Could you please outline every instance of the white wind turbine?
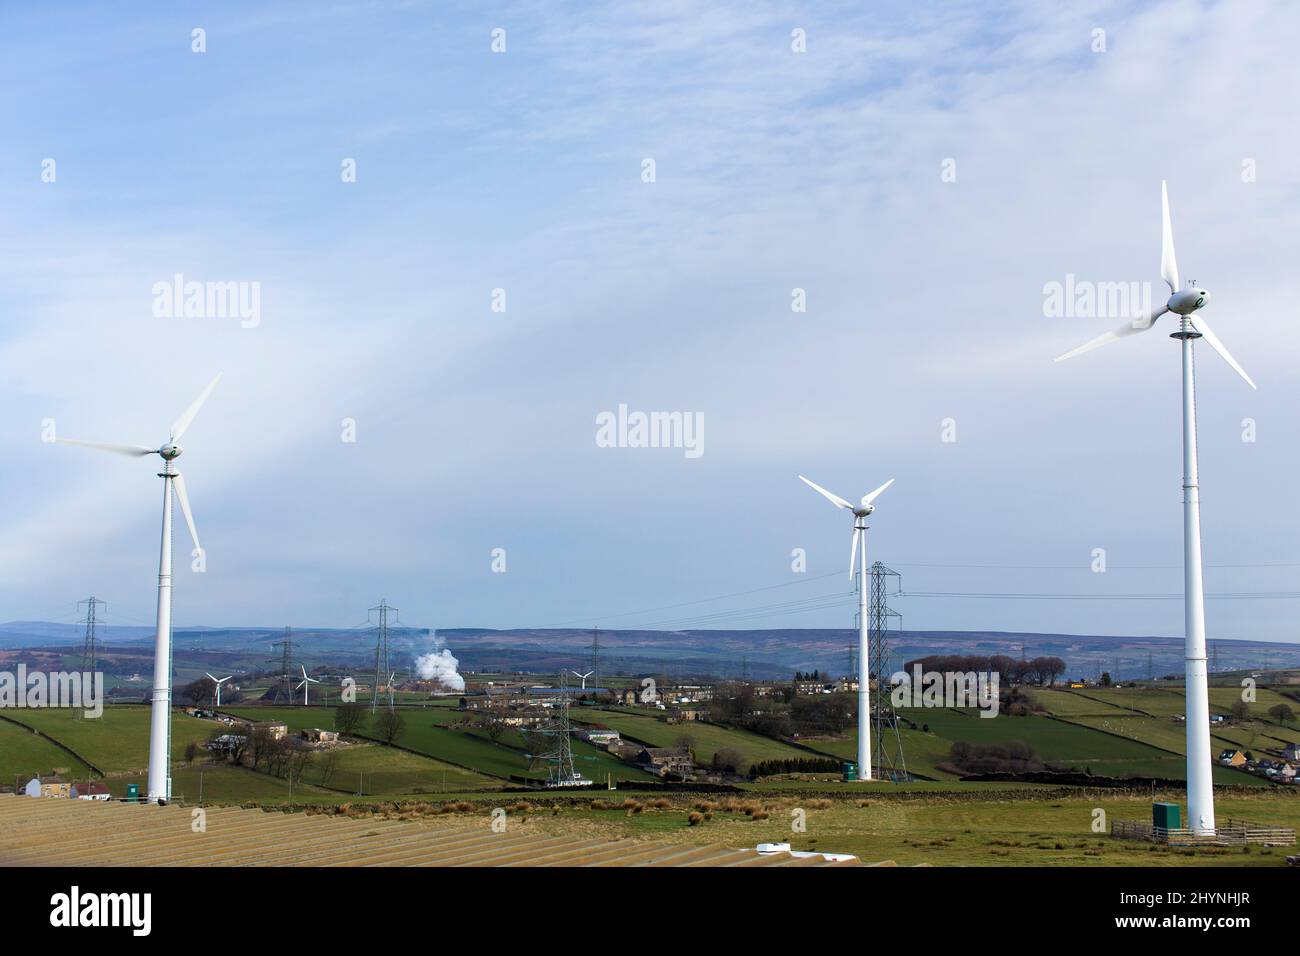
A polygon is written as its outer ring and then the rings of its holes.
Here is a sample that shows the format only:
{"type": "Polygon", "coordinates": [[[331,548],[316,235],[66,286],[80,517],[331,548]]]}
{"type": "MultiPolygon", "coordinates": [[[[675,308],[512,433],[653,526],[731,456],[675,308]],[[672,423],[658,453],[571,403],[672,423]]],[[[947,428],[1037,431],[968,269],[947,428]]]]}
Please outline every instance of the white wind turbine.
{"type": "Polygon", "coordinates": [[[163,512],[159,567],[154,676],[152,693],[147,795],[148,802],[167,801],[171,794],[170,761],[171,684],[172,532],[172,494],[174,490],[195,547],[196,557],[203,554],[193,519],[183,478],[173,463],[183,452],[179,441],[220,379],[219,373],[170,428],[168,441],[158,448],[57,438],[60,443],[79,445],[133,457],[160,455],[165,470],[157,476],[164,479],[163,512]]]}
{"type": "Polygon", "coordinates": [[[854,506],[848,501],[826,490],[803,476],[798,476],[802,481],[838,507],[850,510],[854,516],[849,575],[852,580],[855,564],[861,551],[861,565],[858,569],[859,609],[859,655],[858,730],[857,766],[859,781],[870,781],[872,777],[870,738],[870,713],[868,623],[868,604],[866,544],[867,517],[874,512],[874,502],[895,480],[891,479],[862,498],[859,506],[854,506]]]}
{"type": "Polygon", "coordinates": [[[214,682],[216,690],[216,697],[215,706],[220,708],[221,684],[230,679],[233,675],[218,679],[212,674],[205,672],[206,676],[214,682]]]}
{"type": "Polygon", "coordinates": [[[303,679],[295,688],[295,690],[300,688],[304,690],[304,707],[309,705],[308,693],[310,684],[319,683],[319,680],[310,678],[305,671],[305,665],[300,665],[302,669],[303,679]]]}
{"type": "Polygon", "coordinates": [[[1150,316],[1107,333],[1057,358],[1058,362],[1152,327],[1158,318],[1168,312],[1179,316],[1179,328],[1169,336],[1181,342],[1182,369],[1183,479],[1185,638],[1185,672],[1188,818],[1194,832],[1213,833],[1216,829],[1213,794],[1200,525],[1193,343],[1202,338],[1253,390],[1256,385],[1216,336],[1200,311],[1210,299],[1209,293],[1192,280],[1180,290],[1166,186],[1162,180],[1162,238],[1161,275],[1172,291],[1168,301],[1150,316]]]}
{"type": "Polygon", "coordinates": [[[574,671],[569,672],[577,676],[581,679],[581,689],[585,691],[585,680],[589,677],[593,675],[596,671],[590,671],[584,674],[574,671]]]}

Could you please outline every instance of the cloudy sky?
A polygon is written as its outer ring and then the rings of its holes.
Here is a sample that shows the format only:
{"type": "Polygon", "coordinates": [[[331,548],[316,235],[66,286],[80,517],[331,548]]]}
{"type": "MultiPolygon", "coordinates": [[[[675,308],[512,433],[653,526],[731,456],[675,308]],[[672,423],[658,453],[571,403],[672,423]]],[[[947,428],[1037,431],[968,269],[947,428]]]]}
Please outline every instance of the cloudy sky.
{"type": "MultiPolygon", "coordinates": [[[[850,626],[853,607],[845,569],[850,521],[796,480],[798,472],[853,498],[893,476],[871,528],[871,555],[901,570],[906,627],[1180,635],[1180,600],[1080,599],[1061,595],[1177,595],[1181,589],[1179,356],[1166,328],[1059,366],[1052,357],[1118,323],[1114,318],[1045,316],[1044,286],[1065,281],[1159,283],[1159,184],[1168,179],[1182,273],[1211,289],[1214,327],[1261,386],[1253,393],[1205,348],[1198,353],[1205,561],[1210,594],[1300,592],[1292,487],[1297,471],[1300,131],[1295,124],[1300,18],[1287,3],[805,4],[667,2],[641,5],[346,3],[7,7],[0,27],[0,498],[0,619],[70,619],[73,601],[94,592],[120,623],[152,622],[160,496],[156,460],[132,460],[44,442],[50,435],[153,444],[216,372],[225,377],[187,435],[182,466],[207,554],[205,574],[177,566],[177,624],[352,626],[383,596],[419,626],[850,626]],[[596,417],[624,405],[633,411],[682,411],[703,419],[702,449],[598,447],[596,417]],[[258,318],[156,316],[155,284],[188,281],[258,283],[258,318]]],[[[1295,599],[1211,599],[1209,637],[1297,640],[1295,599]]]]}

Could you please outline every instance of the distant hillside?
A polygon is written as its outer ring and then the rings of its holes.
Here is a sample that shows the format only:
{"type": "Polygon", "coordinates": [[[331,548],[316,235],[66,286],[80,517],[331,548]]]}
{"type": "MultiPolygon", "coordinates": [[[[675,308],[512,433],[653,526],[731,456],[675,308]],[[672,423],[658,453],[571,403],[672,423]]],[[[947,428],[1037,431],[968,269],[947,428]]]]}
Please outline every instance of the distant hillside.
{"type": "MultiPolygon", "coordinates": [[[[772,630],[599,631],[601,670],[607,674],[660,673],[675,677],[741,675],[762,678],[784,677],[796,670],[844,673],[858,636],[850,629],[776,629],[772,630]]],[[[1005,654],[1015,657],[1058,656],[1067,661],[1069,676],[1097,676],[1103,669],[1122,679],[1183,672],[1182,637],[1116,637],[1007,632],[903,631],[888,633],[891,667],[931,654],[1005,654]]],[[[545,671],[561,667],[585,670],[591,659],[591,629],[522,629],[450,628],[437,630],[437,636],[459,660],[462,670],[545,671]]],[[[175,630],[178,667],[182,658],[258,667],[273,654],[272,643],[283,639],[284,627],[232,628],[195,627],[175,630]]],[[[313,662],[360,666],[373,659],[375,629],[292,628],[291,634],[301,656],[313,662]]],[[[1213,670],[1300,668],[1300,644],[1251,641],[1211,641],[1213,670]]],[[[77,647],[83,635],[78,626],[45,622],[0,623],[0,649],[77,647]]],[[[431,646],[435,635],[428,629],[396,628],[389,630],[395,666],[404,666],[431,646]]],[[[153,629],[145,626],[111,626],[100,637],[107,645],[151,653],[153,629]]]]}

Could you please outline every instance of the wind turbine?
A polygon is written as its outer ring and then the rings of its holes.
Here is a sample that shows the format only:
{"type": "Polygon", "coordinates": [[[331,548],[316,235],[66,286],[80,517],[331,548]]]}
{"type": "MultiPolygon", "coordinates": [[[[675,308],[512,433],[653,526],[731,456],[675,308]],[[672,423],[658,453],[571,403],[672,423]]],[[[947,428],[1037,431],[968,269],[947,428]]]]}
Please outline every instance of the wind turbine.
{"type": "Polygon", "coordinates": [[[309,705],[308,693],[309,691],[309,685],[315,683],[319,683],[320,681],[309,677],[305,670],[305,665],[299,665],[302,667],[303,681],[295,687],[295,690],[300,688],[304,690],[304,707],[309,705]]]}
{"type": "Polygon", "coordinates": [[[570,671],[574,676],[578,676],[581,680],[581,689],[585,691],[585,680],[589,677],[593,675],[596,671],[590,671],[584,674],[574,671],[570,671]]]}
{"type": "Polygon", "coordinates": [[[219,708],[220,706],[220,688],[222,683],[230,679],[233,675],[218,679],[213,676],[212,674],[205,672],[206,676],[214,682],[216,690],[216,699],[215,706],[219,708]]]}
{"type": "Polygon", "coordinates": [[[838,507],[850,510],[854,516],[849,575],[852,580],[856,561],[861,550],[861,565],[858,570],[859,608],[859,655],[858,730],[857,766],[859,781],[870,781],[872,777],[870,738],[870,717],[867,572],[866,543],[867,517],[874,512],[874,502],[895,480],[891,479],[862,498],[860,505],[856,506],[800,475],[802,481],[838,507]]]}
{"type": "Polygon", "coordinates": [[[1162,238],[1161,275],[1171,290],[1170,298],[1148,318],[1113,330],[1056,359],[1058,362],[1150,328],[1165,312],[1179,316],[1179,328],[1169,336],[1181,342],[1182,370],[1183,480],[1185,636],[1185,673],[1188,817],[1194,832],[1214,834],[1216,827],[1213,795],[1200,523],[1193,344],[1201,338],[1253,389],[1257,387],[1211,329],[1201,312],[1211,295],[1193,280],[1181,290],[1173,240],[1166,183],[1162,180],[1162,238]]]}
{"type": "Polygon", "coordinates": [[[174,490],[198,556],[203,554],[193,519],[183,478],[173,463],[183,452],[179,441],[220,379],[219,373],[170,427],[168,441],[158,448],[57,438],[60,443],[79,445],[132,457],[160,455],[165,470],[157,475],[164,480],[163,510],[159,568],[154,673],[151,708],[150,745],[147,784],[148,802],[166,802],[171,796],[170,760],[171,685],[172,531],[172,495],[174,490]]]}

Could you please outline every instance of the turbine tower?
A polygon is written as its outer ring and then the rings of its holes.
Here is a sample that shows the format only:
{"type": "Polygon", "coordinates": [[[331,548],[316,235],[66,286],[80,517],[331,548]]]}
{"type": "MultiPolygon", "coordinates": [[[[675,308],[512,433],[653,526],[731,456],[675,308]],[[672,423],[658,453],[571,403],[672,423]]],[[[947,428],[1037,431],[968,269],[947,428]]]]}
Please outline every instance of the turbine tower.
{"type": "Polygon", "coordinates": [[[840,508],[850,510],[854,516],[849,575],[853,580],[855,564],[861,554],[858,568],[859,612],[859,633],[858,666],[859,670],[857,772],[859,782],[872,780],[870,721],[871,717],[869,680],[870,660],[868,641],[868,595],[866,549],[866,518],[874,512],[874,502],[895,480],[890,480],[863,497],[857,507],[800,475],[802,481],[840,508]]]}
{"type": "Polygon", "coordinates": [[[163,506],[158,585],[154,674],[152,694],[147,796],[148,802],[165,802],[171,797],[170,751],[172,663],[171,628],[172,593],[172,497],[174,492],[188,528],[197,556],[203,555],[192,515],[183,478],[173,463],[183,452],[179,441],[220,379],[219,373],[171,426],[168,441],[158,448],[57,438],[60,443],[79,445],[132,457],[159,455],[163,463],[163,506]]]}
{"type": "Polygon", "coordinates": [[[215,707],[220,708],[221,684],[231,679],[232,675],[218,679],[212,674],[205,672],[205,675],[214,682],[215,688],[215,707]]]}
{"type": "Polygon", "coordinates": [[[1162,239],[1161,276],[1170,288],[1171,297],[1148,318],[1137,320],[1103,335],[1057,358],[1058,362],[1153,327],[1157,319],[1168,312],[1179,316],[1179,328],[1169,336],[1181,343],[1182,387],[1185,638],[1185,671],[1188,817],[1192,829],[1199,834],[1213,834],[1216,829],[1212,775],[1200,521],[1194,366],[1194,342],[1202,338],[1254,390],[1255,384],[1215,335],[1200,311],[1210,299],[1209,293],[1193,280],[1181,289],[1175,254],[1166,183],[1162,181],[1162,239]]]}
{"type": "Polygon", "coordinates": [[[303,706],[309,706],[309,701],[308,693],[310,684],[319,683],[319,680],[315,679],[309,677],[305,669],[305,665],[301,665],[303,680],[294,689],[302,689],[304,692],[303,706]]]}

